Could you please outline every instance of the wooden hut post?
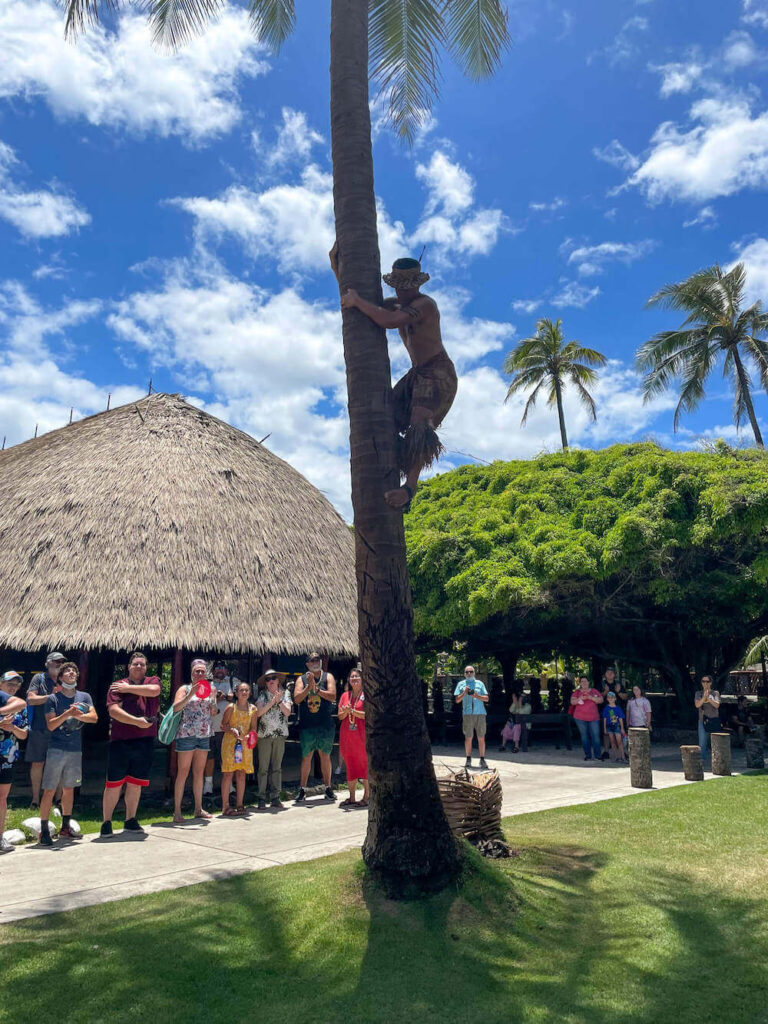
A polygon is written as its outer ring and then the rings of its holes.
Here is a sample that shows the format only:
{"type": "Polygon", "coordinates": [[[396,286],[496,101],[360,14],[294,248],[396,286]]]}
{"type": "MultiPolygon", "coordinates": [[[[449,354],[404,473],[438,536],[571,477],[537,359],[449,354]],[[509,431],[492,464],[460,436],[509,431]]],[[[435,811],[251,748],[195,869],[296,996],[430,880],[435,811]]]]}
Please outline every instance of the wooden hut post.
{"type": "Polygon", "coordinates": [[[650,733],[647,728],[629,727],[630,784],[633,788],[652,789],[652,775],[650,741],[650,733]]]}
{"type": "MultiPolygon", "coordinates": [[[[176,648],[172,656],[171,673],[171,702],[175,697],[178,688],[184,683],[184,653],[182,649],[176,648]]],[[[168,792],[172,791],[173,783],[177,773],[177,757],[174,742],[168,749],[167,775],[166,786],[168,792]]]]}
{"type": "Polygon", "coordinates": [[[747,768],[752,769],[765,769],[765,762],[763,746],[763,740],[761,736],[750,736],[745,739],[746,763],[747,768]]]}
{"type": "Polygon", "coordinates": [[[710,737],[712,749],[712,771],[713,775],[724,776],[731,776],[731,738],[730,733],[712,733],[710,737]]]}
{"type": "Polygon", "coordinates": [[[701,752],[701,747],[697,745],[682,745],[680,748],[685,780],[690,781],[700,781],[704,778],[702,757],[701,752]]]}

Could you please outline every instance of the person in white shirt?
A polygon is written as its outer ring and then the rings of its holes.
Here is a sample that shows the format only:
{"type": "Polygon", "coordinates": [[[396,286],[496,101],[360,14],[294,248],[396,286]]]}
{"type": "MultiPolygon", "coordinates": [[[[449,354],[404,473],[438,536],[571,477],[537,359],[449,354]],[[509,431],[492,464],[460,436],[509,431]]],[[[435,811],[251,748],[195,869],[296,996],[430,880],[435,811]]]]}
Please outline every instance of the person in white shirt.
{"type": "Polygon", "coordinates": [[[627,704],[627,721],[628,727],[632,727],[651,728],[651,721],[652,709],[649,701],[645,696],[642,686],[636,685],[632,689],[632,695],[627,704]]]}
{"type": "Polygon", "coordinates": [[[221,766],[221,747],[224,734],[222,727],[222,721],[224,713],[234,700],[236,688],[241,681],[233,675],[228,673],[226,664],[222,661],[215,661],[212,666],[211,677],[211,686],[216,688],[217,706],[217,714],[212,718],[213,740],[210,755],[206,763],[203,795],[213,795],[213,778],[215,766],[221,766]]]}

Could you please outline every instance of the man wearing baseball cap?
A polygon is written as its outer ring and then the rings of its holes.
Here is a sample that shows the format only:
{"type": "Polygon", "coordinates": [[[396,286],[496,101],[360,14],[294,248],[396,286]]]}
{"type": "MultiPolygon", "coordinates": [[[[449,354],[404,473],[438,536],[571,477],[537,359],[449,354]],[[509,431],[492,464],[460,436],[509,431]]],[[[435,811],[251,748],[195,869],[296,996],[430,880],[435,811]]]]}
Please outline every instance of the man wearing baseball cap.
{"type": "Polygon", "coordinates": [[[319,753],[325,790],[325,800],[334,802],[336,797],[331,786],[331,759],[335,730],[332,714],[332,706],[336,698],[336,684],[333,675],[323,671],[321,655],[315,651],[307,655],[306,663],[308,671],[297,680],[294,691],[294,700],[298,708],[300,741],[302,758],[300,770],[300,788],[295,803],[303,803],[306,799],[305,788],[308,780],[312,758],[315,751],[319,753]]]}
{"type": "Polygon", "coordinates": [[[54,691],[61,666],[66,660],[65,656],[56,650],[47,655],[45,671],[35,675],[30,683],[27,694],[27,699],[29,722],[29,732],[25,754],[25,761],[30,764],[30,778],[32,793],[32,807],[38,807],[40,802],[42,775],[50,741],[50,733],[47,727],[45,716],[46,705],[49,697],[54,691]]]}

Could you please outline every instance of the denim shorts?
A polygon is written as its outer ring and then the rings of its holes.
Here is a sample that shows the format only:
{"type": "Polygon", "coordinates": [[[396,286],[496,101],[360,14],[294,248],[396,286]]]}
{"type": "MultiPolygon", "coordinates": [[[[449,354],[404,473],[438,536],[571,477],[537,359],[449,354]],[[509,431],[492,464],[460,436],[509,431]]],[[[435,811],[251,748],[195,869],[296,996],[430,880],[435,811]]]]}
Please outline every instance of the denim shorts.
{"type": "Polygon", "coordinates": [[[210,737],[183,737],[177,738],[175,742],[175,747],[177,752],[189,752],[197,750],[204,750],[208,751],[210,748],[210,737]]]}

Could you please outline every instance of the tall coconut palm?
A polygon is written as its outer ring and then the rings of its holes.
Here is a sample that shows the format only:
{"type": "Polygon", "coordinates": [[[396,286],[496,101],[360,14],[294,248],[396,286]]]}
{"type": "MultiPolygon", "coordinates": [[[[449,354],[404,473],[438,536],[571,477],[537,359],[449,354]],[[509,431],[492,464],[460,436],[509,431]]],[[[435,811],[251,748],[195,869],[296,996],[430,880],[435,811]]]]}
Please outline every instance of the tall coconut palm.
{"type": "MultiPolygon", "coordinates": [[[[343,310],[343,341],[347,375],[360,646],[366,692],[368,754],[373,793],[363,854],[368,867],[398,886],[436,887],[451,878],[458,868],[458,854],[438,796],[423,708],[422,686],[415,671],[411,597],[402,516],[384,502],[384,492],[399,485],[386,333],[355,309],[343,310]]],[[[504,3],[494,0],[331,0],[330,53],[332,157],[339,289],[353,288],[370,302],[382,302],[374,185],[369,99],[369,72],[389,99],[390,118],[398,134],[410,140],[436,94],[440,51],[447,48],[471,79],[482,79],[494,70],[508,41],[504,3]]],[[[221,0],[137,0],[148,8],[157,41],[174,47],[202,28],[221,6],[221,0]]],[[[256,36],[277,50],[291,32],[295,19],[295,0],[250,0],[251,19],[256,36]]],[[[67,0],[67,31],[75,31],[97,15],[104,0],[67,0]]]]}
{"type": "Polygon", "coordinates": [[[596,418],[595,402],[587,388],[597,382],[598,376],[593,367],[606,365],[606,357],[598,351],[581,346],[578,341],[565,341],[560,317],[555,322],[544,317],[537,321],[535,334],[519,342],[506,358],[503,367],[504,373],[512,378],[505,401],[519,392],[534,388],[528,396],[520,425],[525,426],[529,413],[534,407],[542,389],[546,390],[548,406],[557,406],[563,451],[569,449],[563,403],[563,390],[571,384],[594,422],[596,418]]]}
{"type": "Polygon", "coordinates": [[[688,315],[680,328],[659,333],[642,345],[637,354],[637,366],[646,372],[643,384],[646,402],[677,384],[680,392],[674,416],[674,429],[677,430],[682,413],[695,410],[704,397],[707,378],[722,358],[724,375],[734,388],[734,422],[738,427],[748,418],[757,446],[763,447],[763,440],[755,412],[752,395],[753,381],[747,364],[751,363],[758,374],[761,386],[768,392],[768,315],[758,301],[745,308],[746,271],[743,263],[739,263],[726,272],[717,264],[694,274],[682,282],[666,285],[649,300],[646,305],[683,311],[688,315]]]}

